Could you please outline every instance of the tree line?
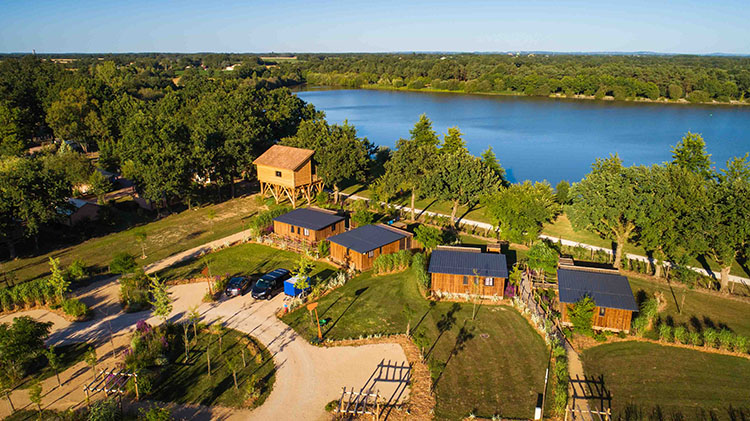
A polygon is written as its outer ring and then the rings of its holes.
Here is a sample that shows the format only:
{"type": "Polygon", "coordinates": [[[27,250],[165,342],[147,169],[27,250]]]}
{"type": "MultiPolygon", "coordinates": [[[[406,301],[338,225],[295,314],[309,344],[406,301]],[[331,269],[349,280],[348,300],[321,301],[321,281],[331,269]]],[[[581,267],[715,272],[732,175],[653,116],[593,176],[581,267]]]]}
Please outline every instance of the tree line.
{"type": "Polygon", "coordinates": [[[750,96],[750,57],[631,55],[487,54],[345,54],[325,55],[305,54],[293,65],[303,70],[307,83],[332,86],[425,89],[466,92],[509,93],[542,96],[556,94],[572,97],[579,95],[598,98],[609,96],[615,99],[686,100],[699,103],[712,102],[746,101],[750,96]]]}

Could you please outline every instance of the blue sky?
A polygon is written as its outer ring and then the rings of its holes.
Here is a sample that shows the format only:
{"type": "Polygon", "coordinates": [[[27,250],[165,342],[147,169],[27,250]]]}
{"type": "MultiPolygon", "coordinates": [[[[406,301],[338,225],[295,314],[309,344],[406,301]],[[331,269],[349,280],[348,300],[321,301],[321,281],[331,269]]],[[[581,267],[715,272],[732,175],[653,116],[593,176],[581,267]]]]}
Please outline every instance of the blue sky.
{"type": "Polygon", "coordinates": [[[121,52],[161,51],[178,52],[270,52],[488,51],[542,50],[549,51],[645,51],[680,53],[731,53],[750,54],[750,9],[746,0],[684,1],[661,0],[511,1],[344,1],[313,0],[301,1],[141,1],[92,1],[0,0],[0,52],[121,52]]]}

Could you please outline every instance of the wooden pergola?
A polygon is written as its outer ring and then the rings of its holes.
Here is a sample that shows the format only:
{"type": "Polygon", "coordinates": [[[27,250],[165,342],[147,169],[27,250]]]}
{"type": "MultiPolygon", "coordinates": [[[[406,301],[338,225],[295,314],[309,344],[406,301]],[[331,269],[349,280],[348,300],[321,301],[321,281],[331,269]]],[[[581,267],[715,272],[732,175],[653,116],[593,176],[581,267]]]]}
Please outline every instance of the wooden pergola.
{"type": "Polygon", "coordinates": [[[123,395],[127,392],[126,385],[129,379],[133,376],[136,399],[139,399],[139,394],[137,377],[137,373],[131,372],[124,370],[101,370],[99,374],[88,384],[83,386],[86,397],[86,404],[90,405],[90,395],[99,392],[103,392],[107,397],[113,394],[119,397],[121,404],[123,395]]]}
{"type": "Polygon", "coordinates": [[[269,195],[273,196],[277,204],[286,197],[296,209],[296,202],[299,197],[305,198],[309,206],[315,195],[323,189],[323,180],[319,178],[315,172],[312,159],[314,150],[278,145],[274,145],[254,161],[257,169],[257,174],[260,185],[261,194],[265,197],[269,195]]]}

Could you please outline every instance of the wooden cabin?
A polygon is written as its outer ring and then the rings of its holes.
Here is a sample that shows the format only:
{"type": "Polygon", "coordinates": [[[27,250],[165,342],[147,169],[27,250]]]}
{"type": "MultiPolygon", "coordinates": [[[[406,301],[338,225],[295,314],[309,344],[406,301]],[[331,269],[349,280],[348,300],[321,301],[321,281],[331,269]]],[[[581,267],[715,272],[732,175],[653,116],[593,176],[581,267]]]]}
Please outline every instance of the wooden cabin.
{"type": "Polygon", "coordinates": [[[431,275],[431,289],[432,293],[443,292],[461,294],[475,294],[485,297],[503,297],[505,284],[508,277],[508,273],[506,257],[498,252],[482,252],[480,248],[468,247],[439,247],[432,252],[427,272],[431,275]]]}
{"type": "Polygon", "coordinates": [[[300,195],[306,199],[309,206],[316,193],[322,190],[324,184],[315,172],[313,160],[314,150],[297,148],[275,144],[253,162],[256,167],[262,195],[271,194],[278,203],[285,198],[289,199],[295,208],[297,199],[300,195]]]}
{"type": "Polygon", "coordinates": [[[322,240],[345,231],[346,218],[336,214],[336,212],[323,209],[311,208],[298,208],[273,219],[273,229],[275,234],[283,238],[294,240],[309,244],[315,244],[322,240]]]}
{"type": "Polygon", "coordinates": [[[60,210],[60,212],[63,216],[62,221],[63,224],[69,226],[74,226],[83,223],[97,220],[99,216],[99,211],[101,208],[98,204],[80,199],[74,198],[68,198],[69,208],[60,210]]]}
{"type": "Polygon", "coordinates": [[[380,224],[375,225],[366,225],[328,238],[331,244],[330,251],[330,256],[332,260],[357,270],[366,270],[371,268],[375,259],[380,255],[395,253],[401,250],[410,250],[413,246],[413,234],[403,230],[380,224]]]}
{"type": "Polygon", "coordinates": [[[599,330],[620,331],[629,332],[633,312],[638,311],[634,296],[628,280],[625,276],[620,275],[616,270],[575,266],[560,266],[557,273],[558,277],[558,293],[563,325],[572,325],[568,312],[570,306],[587,296],[591,297],[596,304],[593,316],[593,328],[599,330]]]}

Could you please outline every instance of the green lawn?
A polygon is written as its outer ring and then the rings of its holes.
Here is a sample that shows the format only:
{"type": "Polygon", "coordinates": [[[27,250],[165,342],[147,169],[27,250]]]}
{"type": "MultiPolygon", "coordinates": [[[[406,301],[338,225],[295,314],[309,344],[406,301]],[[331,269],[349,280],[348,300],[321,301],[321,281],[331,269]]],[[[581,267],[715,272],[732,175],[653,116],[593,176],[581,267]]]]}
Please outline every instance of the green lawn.
{"type": "Polygon", "coordinates": [[[725,326],[739,334],[750,336],[750,302],[732,299],[704,292],[700,290],[687,288],[679,284],[672,283],[671,289],[667,283],[658,283],[630,276],[629,281],[634,294],[638,297],[639,291],[643,291],[649,296],[653,296],[654,291],[662,291],[668,305],[660,315],[663,319],[671,319],[675,325],[684,324],[694,331],[696,327],[704,328],[709,327],[720,327],[725,326]],[[680,306],[681,312],[677,312],[680,306]]]}
{"type": "MultiPolygon", "coordinates": [[[[200,258],[167,268],[159,273],[159,277],[168,281],[198,277],[206,265],[207,260],[213,275],[244,275],[259,276],[277,268],[294,269],[300,258],[299,254],[289,251],[281,250],[259,244],[245,243],[211,253],[200,258]]],[[[334,267],[324,263],[315,262],[314,268],[311,277],[319,276],[323,280],[335,272],[334,267]]]]}
{"type": "MultiPolygon", "coordinates": [[[[532,417],[537,395],[542,392],[548,359],[548,351],[543,340],[514,309],[504,306],[490,306],[480,307],[475,320],[471,320],[472,305],[443,302],[432,303],[422,298],[418,291],[415,279],[410,271],[377,277],[370,272],[364,273],[321,299],[319,307],[320,317],[328,321],[323,328],[324,339],[343,339],[378,334],[404,333],[409,322],[416,342],[428,353],[428,361],[436,387],[437,404],[435,416],[439,419],[459,419],[472,413],[486,417],[499,414],[505,417],[524,418],[532,417]]],[[[315,333],[306,310],[300,309],[287,315],[282,319],[308,339],[314,338],[315,333]]]]}
{"type": "MultiPolygon", "coordinates": [[[[76,343],[72,344],[56,346],[55,351],[60,360],[60,365],[59,372],[61,373],[70,367],[83,360],[86,352],[90,345],[87,343],[76,343]]],[[[55,371],[48,365],[46,357],[41,356],[32,364],[31,373],[21,381],[20,388],[28,388],[34,379],[41,381],[51,377],[55,376],[55,371]]],[[[67,380],[64,376],[59,378],[63,382],[67,380]]]]}
{"type": "Polygon", "coordinates": [[[162,370],[154,384],[149,399],[185,404],[216,405],[230,407],[256,407],[263,403],[273,388],[275,371],[272,355],[261,343],[248,335],[228,328],[222,336],[222,348],[220,353],[218,335],[199,330],[199,341],[190,348],[188,364],[185,364],[184,349],[181,340],[173,353],[174,363],[169,364],[162,370]],[[235,390],[232,372],[227,363],[227,359],[233,358],[237,361],[237,376],[238,390],[235,390]],[[207,375],[207,360],[205,352],[210,343],[212,376],[207,375]],[[260,394],[253,402],[248,401],[250,394],[248,389],[252,383],[260,394]],[[245,347],[246,368],[242,366],[241,347],[245,347]],[[250,341],[254,344],[249,346],[246,341],[250,341]]]}
{"type": "MultiPolygon", "coordinates": [[[[218,204],[181,212],[141,226],[147,232],[146,247],[147,259],[137,259],[139,264],[145,265],[174,254],[235,233],[245,228],[248,219],[258,211],[255,195],[231,200],[218,204]],[[215,212],[214,219],[209,218],[211,212],[215,212]]],[[[60,249],[38,256],[3,262],[0,266],[4,272],[12,272],[18,282],[29,280],[49,275],[49,257],[59,258],[64,267],[77,258],[83,259],[86,264],[100,268],[106,268],[114,254],[118,252],[128,252],[137,256],[141,256],[141,248],[133,236],[133,228],[127,230],[88,240],[82,243],[60,249]]]]}
{"type": "Polygon", "coordinates": [[[748,394],[750,390],[750,360],[746,359],[648,343],[630,341],[601,345],[583,351],[582,358],[586,374],[596,376],[603,375],[605,384],[612,394],[612,408],[614,417],[622,416],[628,404],[635,403],[647,418],[657,404],[664,412],[664,419],[702,419],[697,416],[697,408],[715,412],[717,419],[729,419],[727,409],[731,405],[736,408],[744,406],[746,418],[750,413],[748,394]],[[672,417],[677,412],[681,412],[684,418],[672,417]]]}

